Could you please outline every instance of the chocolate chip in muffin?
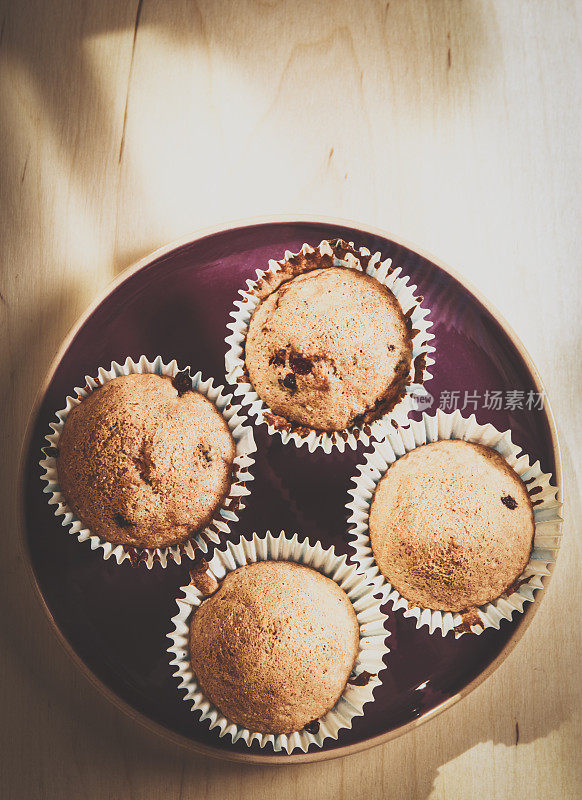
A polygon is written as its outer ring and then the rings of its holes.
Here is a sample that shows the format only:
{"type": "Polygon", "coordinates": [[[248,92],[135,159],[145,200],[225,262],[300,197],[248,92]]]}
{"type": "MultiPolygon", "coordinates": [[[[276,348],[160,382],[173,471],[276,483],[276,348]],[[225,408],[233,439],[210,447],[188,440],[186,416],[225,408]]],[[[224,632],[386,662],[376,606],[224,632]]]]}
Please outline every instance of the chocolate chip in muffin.
{"type": "Polygon", "coordinates": [[[286,362],[286,351],[283,349],[279,349],[269,360],[269,364],[275,366],[285,366],[286,362]]]}
{"type": "Polygon", "coordinates": [[[311,371],[313,366],[313,362],[309,359],[305,357],[300,355],[292,354],[290,357],[290,365],[291,369],[295,374],[300,375],[308,375],[311,371]]]}
{"type": "Polygon", "coordinates": [[[364,670],[357,675],[351,675],[347,682],[351,685],[358,686],[364,686],[368,685],[369,681],[373,676],[368,672],[364,670]]]}
{"type": "Polygon", "coordinates": [[[285,377],[280,383],[286,388],[293,392],[297,391],[297,384],[295,376],[293,373],[288,373],[285,377]]]}
{"type": "Polygon", "coordinates": [[[313,735],[317,734],[320,728],[320,724],[319,720],[312,720],[304,726],[305,730],[313,735]]]}
{"type": "Polygon", "coordinates": [[[517,507],[518,503],[511,495],[507,495],[500,498],[502,502],[508,509],[513,510],[517,507]]]}
{"type": "Polygon", "coordinates": [[[183,370],[178,372],[172,380],[172,384],[177,391],[179,396],[181,396],[188,391],[192,391],[192,380],[189,367],[183,370]]]}
{"type": "Polygon", "coordinates": [[[209,444],[201,443],[198,448],[202,455],[205,461],[209,464],[213,462],[212,448],[209,444]]]}

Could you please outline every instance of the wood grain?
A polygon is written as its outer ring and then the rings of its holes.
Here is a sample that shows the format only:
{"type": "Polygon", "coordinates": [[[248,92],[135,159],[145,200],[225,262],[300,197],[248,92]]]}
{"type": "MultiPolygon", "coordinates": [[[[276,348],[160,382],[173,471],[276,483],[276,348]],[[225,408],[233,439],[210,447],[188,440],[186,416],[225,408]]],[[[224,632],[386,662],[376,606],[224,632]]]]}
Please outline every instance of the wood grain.
{"type": "Polygon", "coordinates": [[[2,439],[0,570],[0,793],[3,798],[255,798],[447,798],[578,798],[582,793],[581,633],[580,458],[580,255],[579,246],[581,5],[577,2],[434,0],[359,2],[344,0],[135,0],[1,1],[0,6],[0,215],[0,340],[2,439]],[[514,653],[487,682],[446,714],[396,741],[340,761],[271,769],[200,759],[158,739],[112,708],[80,675],[55,642],[28,583],[17,544],[15,505],[16,466],[27,415],[51,358],[70,325],[101,288],[131,262],[163,243],[219,221],[273,212],[308,212],[349,217],[392,230],[459,268],[509,319],[541,370],[557,418],[565,469],[566,522],[564,544],[550,589],[535,620],[514,653]]]}

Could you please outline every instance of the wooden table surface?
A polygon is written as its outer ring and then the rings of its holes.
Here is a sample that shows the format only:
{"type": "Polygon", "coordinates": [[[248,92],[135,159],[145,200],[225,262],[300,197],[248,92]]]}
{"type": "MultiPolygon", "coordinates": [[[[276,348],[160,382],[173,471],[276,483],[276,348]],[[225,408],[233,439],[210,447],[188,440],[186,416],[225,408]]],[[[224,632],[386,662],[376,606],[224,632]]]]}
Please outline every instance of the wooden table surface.
{"type": "Polygon", "coordinates": [[[577,798],[582,796],[580,462],[581,323],[580,188],[581,3],[562,0],[420,0],[381,2],[346,0],[68,0],[0,1],[1,236],[0,330],[2,443],[0,574],[0,797],[4,798],[197,798],[366,798],[577,798]],[[86,306],[121,270],[159,245],[221,221],[275,212],[336,215],[383,227],[438,255],[468,277],[508,318],[541,371],[557,420],[563,452],[566,506],[565,539],[555,574],[536,619],[510,657],[481,687],[439,718],[386,745],[343,759],[307,766],[267,768],[203,759],[159,739],[109,705],[76,669],[56,641],[32,591],[19,553],[15,506],[16,467],[26,421],[35,394],[64,334],[86,306]]]}

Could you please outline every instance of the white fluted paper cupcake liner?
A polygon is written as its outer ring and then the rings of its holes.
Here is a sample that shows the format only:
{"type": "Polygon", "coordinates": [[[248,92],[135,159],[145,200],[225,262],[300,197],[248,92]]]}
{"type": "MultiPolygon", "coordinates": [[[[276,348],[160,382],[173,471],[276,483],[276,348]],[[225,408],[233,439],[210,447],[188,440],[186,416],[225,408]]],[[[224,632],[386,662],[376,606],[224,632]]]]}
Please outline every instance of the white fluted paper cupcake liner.
{"type": "Polygon", "coordinates": [[[430,634],[439,630],[444,637],[451,629],[457,637],[467,631],[477,634],[488,628],[499,628],[502,618],[511,621],[514,613],[523,613],[525,603],[533,602],[535,591],[543,586],[543,578],[551,573],[561,541],[561,504],[557,499],[557,488],[551,485],[551,475],[542,472],[539,461],[531,464],[528,455],[512,442],[510,431],[500,432],[491,424],[479,425],[474,414],[465,419],[458,410],[450,414],[438,410],[436,415],[423,414],[421,422],[410,421],[409,426],[396,428],[387,425],[385,441],[376,444],[352,480],[356,487],[348,491],[351,498],[347,505],[349,516],[351,544],[355,551],[353,558],[359,571],[383,593],[384,601],[390,600],[394,610],[402,609],[405,617],[416,618],[416,627],[428,626],[430,634]],[[391,464],[403,455],[424,444],[447,439],[459,439],[488,446],[498,451],[526,484],[534,506],[535,533],[530,561],[515,583],[515,590],[464,614],[426,609],[411,605],[383,576],[377,565],[372,551],[368,527],[370,507],[377,484],[391,464]]]}
{"type": "Polygon", "coordinates": [[[402,275],[401,267],[393,267],[391,259],[381,260],[380,251],[372,255],[369,250],[362,247],[354,251],[359,257],[348,251],[343,258],[337,257],[330,242],[324,239],[315,249],[306,243],[296,255],[286,250],[283,260],[269,260],[268,270],[256,270],[257,280],[247,280],[247,290],[239,290],[242,300],[234,301],[235,309],[230,316],[235,320],[226,326],[233,332],[225,338],[228,348],[225,358],[226,377],[241,401],[256,418],[257,424],[266,424],[270,434],[279,434],[284,444],[292,440],[298,448],[306,443],[310,452],[320,447],[328,454],[334,447],[344,453],[346,445],[355,450],[359,441],[369,444],[371,438],[382,439],[384,422],[392,418],[402,421],[415,406],[412,397],[422,397],[426,392],[423,384],[432,377],[428,369],[435,361],[430,355],[435,350],[428,342],[435,337],[427,331],[433,324],[428,318],[429,310],[420,306],[423,298],[415,296],[416,286],[408,284],[408,277],[402,275]],[[268,419],[272,412],[255,391],[246,374],[244,358],[244,348],[251,316],[261,301],[254,293],[259,283],[272,277],[287,265],[290,259],[317,252],[321,256],[327,256],[333,259],[330,266],[343,266],[364,271],[388,288],[394,295],[411,324],[413,350],[409,380],[404,396],[394,408],[379,418],[363,425],[342,431],[327,432],[313,429],[281,429],[268,419]],[[365,270],[360,258],[365,262],[365,270]]]}
{"type": "Polygon", "coordinates": [[[374,596],[375,590],[353,566],[346,563],[346,556],[336,556],[333,546],[324,550],[320,543],[312,546],[307,538],[300,540],[297,534],[288,539],[284,532],[276,536],[268,532],[262,536],[254,533],[250,539],[242,538],[236,545],[229,541],[224,549],[216,550],[208,567],[220,581],[227,573],[247,564],[269,560],[293,561],[315,569],[333,580],[345,591],[355,610],[360,628],[360,645],[353,672],[357,675],[365,671],[371,676],[366,686],[358,686],[348,683],[336,705],[320,719],[318,733],[310,733],[306,729],[289,734],[266,734],[254,732],[230,722],[201,692],[191,667],[189,648],[190,618],[204,598],[192,584],[182,587],[184,597],[177,600],[179,612],[172,620],[173,628],[167,637],[174,643],[167,650],[172,655],[171,665],[177,667],[173,675],[180,681],[179,688],[186,691],[184,701],[191,703],[192,711],[201,712],[200,721],[208,721],[210,730],[216,729],[220,738],[229,737],[233,743],[243,740],[249,747],[255,740],[262,749],[270,744],[275,752],[299,750],[305,752],[312,743],[320,747],[326,738],[337,739],[340,729],[351,728],[353,718],[364,714],[364,704],[373,700],[374,689],[381,683],[379,673],[384,668],[383,657],[390,651],[385,642],[389,633],[384,626],[387,616],[380,609],[378,600],[374,596]]]}
{"type": "Polygon", "coordinates": [[[233,464],[233,477],[229,493],[206,527],[195,534],[188,541],[172,546],[143,550],[105,541],[85,526],[69,506],[60,488],[55,454],[58,450],[60,436],[70,410],[81,403],[93,390],[117,377],[138,373],[153,373],[173,378],[181,371],[175,359],[166,365],[159,355],[152,362],[142,355],[137,362],[128,357],[123,365],[112,361],[110,369],[100,368],[96,378],[86,376],[85,388],[74,388],[75,396],[67,396],[65,408],[57,412],[58,421],[50,425],[52,432],[45,437],[48,443],[43,449],[44,458],[39,463],[43,470],[42,479],[46,484],[43,491],[50,496],[48,502],[55,507],[55,515],[61,518],[62,527],[69,527],[69,533],[77,536],[79,541],[88,541],[92,549],[101,549],[105,561],[113,556],[119,564],[128,559],[135,563],[143,563],[150,569],[157,560],[165,568],[170,559],[179,564],[183,555],[193,558],[197,547],[206,552],[208,548],[207,539],[218,544],[221,540],[220,536],[229,534],[231,523],[238,520],[238,510],[244,508],[244,498],[251,493],[248,484],[253,478],[250,469],[254,462],[252,455],[256,450],[252,428],[241,406],[232,404],[232,394],[223,394],[224,386],[214,386],[212,378],[204,380],[200,371],[191,377],[192,388],[209,399],[225,419],[235,443],[236,453],[233,464]]]}

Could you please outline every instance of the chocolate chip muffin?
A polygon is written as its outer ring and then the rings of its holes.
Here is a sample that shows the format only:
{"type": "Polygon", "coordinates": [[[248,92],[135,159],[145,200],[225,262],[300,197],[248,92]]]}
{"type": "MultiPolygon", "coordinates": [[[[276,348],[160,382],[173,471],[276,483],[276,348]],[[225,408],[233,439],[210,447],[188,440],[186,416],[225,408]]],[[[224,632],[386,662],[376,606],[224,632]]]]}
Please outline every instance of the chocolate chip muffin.
{"type": "Polygon", "coordinates": [[[192,667],[202,691],[227,719],[252,731],[278,734],[295,732],[321,717],[335,705],[344,690],[359,649],[359,625],[351,601],[334,581],[311,569],[293,562],[265,561],[242,567],[226,575],[217,592],[202,603],[192,616],[190,632],[190,650],[192,667]]]}
{"type": "Polygon", "coordinates": [[[413,605],[436,610],[464,611],[494,600],[509,589],[523,571],[530,558],[534,533],[533,507],[525,485],[500,454],[491,448],[458,440],[447,440],[421,446],[398,459],[379,481],[371,504],[369,526],[372,550],[379,568],[389,582],[413,605]]]}
{"type": "Polygon", "coordinates": [[[374,419],[392,408],[404,395],[410,372],[412,353],[411,337],[405,317],[394,295],[377,280],[356,269],[345,267],[325,267],[304,272],[282,283],[263,299],[251,318],[245,344],[245,361],[249,379],[256,392],[274,413],[295,425],[326,431],[342,430],[374,419]]]}
{"type": "Polygon", "coordinates": [[[191,382],[150,374],[134,374],[115,378],[93,392],[69,413],[60,438],[57,468],[61,489],[70,507],[85,525],[101,538],[112,543],[141,548],[155,548],[180,543],[207,524],[230,490],[235,445],[225,420],[212,403],[198,392],[187,390],[191,382]]]}

